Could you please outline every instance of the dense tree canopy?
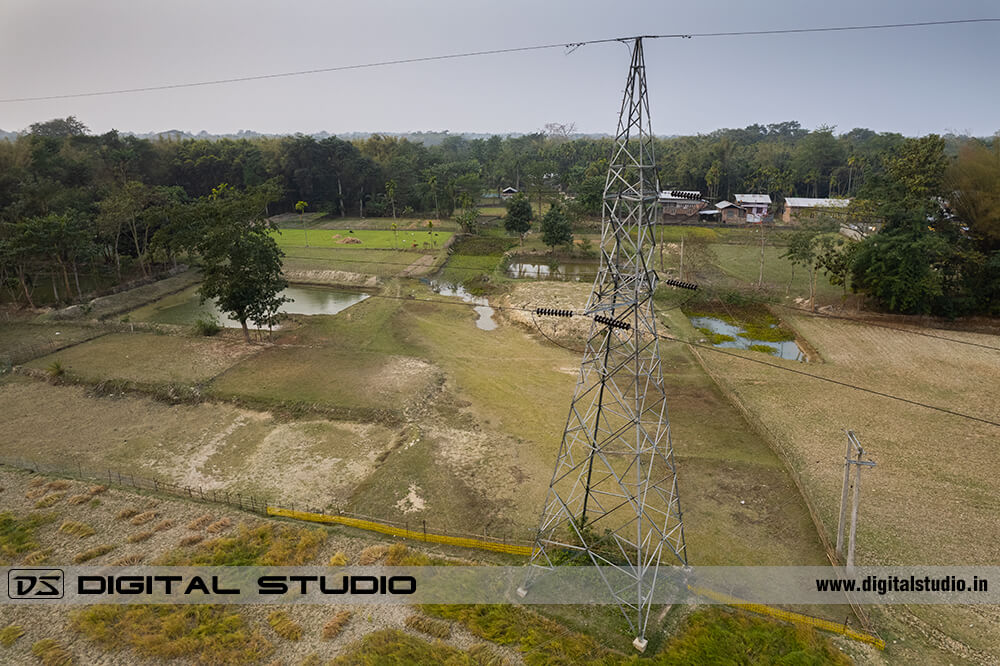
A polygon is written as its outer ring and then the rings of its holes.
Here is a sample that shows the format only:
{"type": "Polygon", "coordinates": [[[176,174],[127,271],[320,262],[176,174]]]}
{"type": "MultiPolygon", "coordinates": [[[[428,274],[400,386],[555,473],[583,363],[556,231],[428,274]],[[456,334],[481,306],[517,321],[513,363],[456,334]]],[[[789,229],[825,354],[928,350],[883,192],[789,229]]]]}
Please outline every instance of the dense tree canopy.
{"type": "MultiPolygon", "coordinates": [[[[432,145],[380,134],[356,141],[299,135],[276,138],[234,139],[146,140],[110,132],[93,136],[76,117],[39,122],[12,141],[0,141],[0,278],[9,298],[28,303],[35,288],[49,292],[43,300],[68,300],[98,283],[150,274],[176,256],[185,222],[169,213],[179,204],[207,197],[222,182],[242,191],[274,181],[276,194],[266,213],[293,212],[298,201],[309,201],[309,210],[339,216],[459,216],[468,231],[476,230],[470,204],[489,194],[498,203],[500,189],[513,185],[534,202],[564,200],[566,215],[573,220],[601,215],[604,180],[612,145],[610,138],[573,138],[567,129],[554,124],[545,131],[521,136],[474,139],[445,135],[432,145]],[[40,220],[61,224],[79,250],[62,249],[58,255],[37,252],[40,220]]],[[[994,310],[1000,240],[1000,142],[950,136],[910,138],[858,128],[839,134],[829,126],[810,131],[791,121],[653,141],[663,189],[691,189],[721,200],[743,192],[767,192],[778,206],[787,196],[852,197],[851,219],[885,222],[881,240],[866,240],[864,251],[851,252],[850,271],[836,270],[857,288],[873,294],[882,307],[956,314],[994,310]],[[900,242],[925,247],[927,233],[949,246],[948,259],[934,265],[936,254],[923,254],[929,275],[942,284],[934,305],[908,306],[912,299],[887,296],[888,284],[907,284],[905,279],[882,281],[890,262],[880,255],[900,242]]]]}

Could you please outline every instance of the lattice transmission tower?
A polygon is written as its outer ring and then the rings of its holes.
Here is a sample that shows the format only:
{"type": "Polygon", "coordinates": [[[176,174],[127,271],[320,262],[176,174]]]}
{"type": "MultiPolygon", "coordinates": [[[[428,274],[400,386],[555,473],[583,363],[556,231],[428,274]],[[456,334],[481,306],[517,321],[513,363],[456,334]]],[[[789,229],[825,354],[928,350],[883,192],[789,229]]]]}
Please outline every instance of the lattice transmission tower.
{"type": "Polygon", "coordinates": [[[617,583],[608,583],[635,637],[634,646],[643,651],[655,575],[665,550],[671,564],[688,565],[653,306],[657,277],[653,270],[654,242],[652,227],[659,190],[650,124],[642,40],[637,37],[632,45],[631,62],[604,192],[600,267],[585,311],[593,321],[539,528],[527,581],[519,592],[524,595],[543,570],[574,561],[615,568],[617,583]]]}

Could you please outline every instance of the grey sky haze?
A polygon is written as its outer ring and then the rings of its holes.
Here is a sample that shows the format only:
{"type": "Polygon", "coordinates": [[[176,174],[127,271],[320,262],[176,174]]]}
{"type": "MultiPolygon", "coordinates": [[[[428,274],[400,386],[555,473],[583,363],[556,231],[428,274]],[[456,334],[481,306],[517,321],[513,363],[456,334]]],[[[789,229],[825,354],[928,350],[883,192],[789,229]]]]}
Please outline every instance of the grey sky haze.
{"type": "MultiPolygon", "coordinates": [[[[488,49],[596,39],[635,34],[767,29],[993,17],[1000,16],[997,0],[778,1],[773,2],[640,0],[490,3],[480,0],[325,2],[146,0],[3,0],[0,13],[0,98],[38,96],[187,82],[488,49]]],[[[1000,59],[1000,23],[844,33],[649,41],[645,49],[653,129],[656,134],[687,134],[794,119],[811,129],[826,123],[846,132],[855,126],[914,135],[948,131],[986,136],[1000,130],[1000,89],[996,67],[1000,59]]],[[[581,47],[569,55],[559,49],[118,96],[0,104],[0,129],[20,130],[37,121],[74,115],[98,133],[112,128],[140,132],[176,129],[222,133],[250,129],[266,133],[440,130],[507,133],[536,131],[549,122],[573,123],[583,132],[613,133],[628,63],[628,49],[614,43],[581,47]]]]}

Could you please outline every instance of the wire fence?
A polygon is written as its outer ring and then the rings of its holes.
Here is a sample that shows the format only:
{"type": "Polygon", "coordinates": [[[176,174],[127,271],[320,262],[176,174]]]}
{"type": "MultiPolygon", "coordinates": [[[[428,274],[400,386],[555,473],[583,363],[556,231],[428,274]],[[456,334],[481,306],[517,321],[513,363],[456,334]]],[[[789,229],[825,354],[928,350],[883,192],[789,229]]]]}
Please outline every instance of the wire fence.
{"type": "Polygon", "coordinates": [[[51,464],[28,458],[0,457],[0,465],[47,475],[172,496],[223,505],[264,516],[280,517],[316,523],[341,525],[401,538],[516,555],[530,556],[534,538],[511,531],[491,534],[487,528],[478,534],[428,528],[426,521],[397,521],[340,510],[334,514],[304,507],[277,507],[260,495],[181,484],[138,475],[132,472],[110,467],[98,470],[81,465],[51,464]]]}

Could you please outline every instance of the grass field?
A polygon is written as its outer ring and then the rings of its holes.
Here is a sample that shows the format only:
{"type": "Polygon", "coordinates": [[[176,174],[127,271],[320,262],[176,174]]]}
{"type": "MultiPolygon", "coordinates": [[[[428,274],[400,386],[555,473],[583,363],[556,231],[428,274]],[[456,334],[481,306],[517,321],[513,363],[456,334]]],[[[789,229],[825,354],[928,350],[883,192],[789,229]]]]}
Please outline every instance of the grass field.
{"type": "MultiPolygon", "coordinates": [[[[1000,468],[995,452],[996,427],[788,373],[705,351],[700,352],[708,366],[754,417],[798,475],[817,510],[828,538],[835,540],[841,490],[846,429],[853,429],[878,467],[865,471],[863,506],[858,529],[857,561],[862,565],[947,564],[994,564],[1000,560],[1000,541],[996,538],[1000,468]],[[956,455],[936,455],[941,442],[956,455]]],[[[811,373],[991,420],[1000,420],[1000,409],[993,393],[983,387],[995,386],[1000,352],[855,323],[798,315],[787,319],[819,352],[826,363],[809,365],[811,373]]],[[[982,630],[997,619],[996,611],[985,607],[952,608],[945,614],[932,607],[886,607],[880,615],[899,635],[930,634],[935,625],[973,649],[1000,655],[1000,632],[982,630]]],[[[944,336],[1000,347],[996,337],[942,330],[944,336]]],[[[932,660],[944,664],[956,655],[947,653],[932,660]]]]}
{"type": "Polygon", "coordinates": [[[298,247],[324,248],[391,249],[427,249],[432,250],[440,248],[451,238],[453,232],[440,230],[429,231],[425,229],[416,230],[402,229],[396,232],[389,230],[367,230],[339,229],[309,230],[285,228],[274,234],[279,246],[283,248],[298,247]]]}
{"type": "Polygon", "coordinates": [[[222,339],[194,338],[143,333],[123,333],[107,335],[43,357],[28,363],[28,367],[44,369],[54,362],[59,362],[70,375],[92,383],[108,379],[145,383],[175,383],[194,384],[207,381],[227,368],[260,349],[222,339]]]}
{"type": "MultiPolygon", "coordinates": [[[[339,271],[384,277],[389,277],[397,275],[419,260],[423,260],[427,257],[426,253],[397,250],[349,249],[353,246],[343,246],[338,248],[285,247],[284,267],[286,274],[297,275],[304,272],[339,271]]],[[[444,259],[435,257],[432,265],[438,264],[444,259]]]]}

